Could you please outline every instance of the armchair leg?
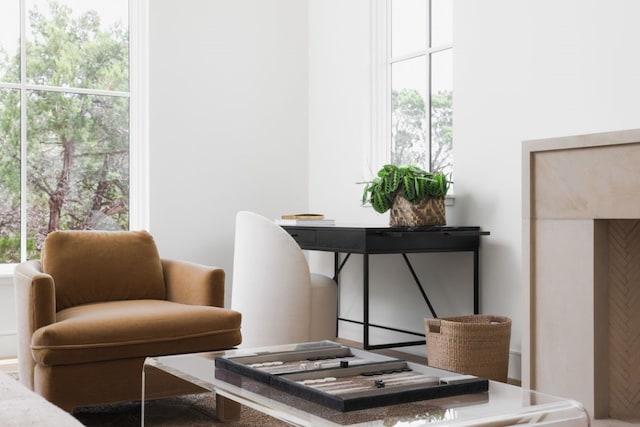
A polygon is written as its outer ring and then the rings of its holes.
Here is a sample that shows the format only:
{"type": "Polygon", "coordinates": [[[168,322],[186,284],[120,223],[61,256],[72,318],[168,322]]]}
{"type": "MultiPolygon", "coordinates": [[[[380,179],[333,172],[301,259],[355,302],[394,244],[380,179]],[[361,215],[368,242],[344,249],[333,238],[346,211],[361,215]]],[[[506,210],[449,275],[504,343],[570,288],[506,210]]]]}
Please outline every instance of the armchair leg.
{"type": "Polygon", "coordinates": [[[216,415],[219,420],[223,422],[227,422],[237,420],[240,418],[241,404],[218,394],[216,394],[216,415]]]}

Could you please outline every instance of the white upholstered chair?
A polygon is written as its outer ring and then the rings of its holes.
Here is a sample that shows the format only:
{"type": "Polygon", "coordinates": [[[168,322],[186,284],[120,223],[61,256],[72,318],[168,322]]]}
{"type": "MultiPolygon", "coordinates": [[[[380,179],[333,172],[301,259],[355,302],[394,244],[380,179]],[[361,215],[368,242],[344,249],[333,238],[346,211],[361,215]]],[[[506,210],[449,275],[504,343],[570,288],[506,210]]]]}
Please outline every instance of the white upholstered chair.
{"type": "Polygon", "coordinates": [[[330,339],[334,339],[336,334],[337,298],[337,286],[335,281],[324,275],[311,273],[304,254],[296,242],[286,231],[269,219],[252,212],[240,211],[236,217],[232,294],[231,307],[242,314],[242,347],[253,347],[330,339]]]}

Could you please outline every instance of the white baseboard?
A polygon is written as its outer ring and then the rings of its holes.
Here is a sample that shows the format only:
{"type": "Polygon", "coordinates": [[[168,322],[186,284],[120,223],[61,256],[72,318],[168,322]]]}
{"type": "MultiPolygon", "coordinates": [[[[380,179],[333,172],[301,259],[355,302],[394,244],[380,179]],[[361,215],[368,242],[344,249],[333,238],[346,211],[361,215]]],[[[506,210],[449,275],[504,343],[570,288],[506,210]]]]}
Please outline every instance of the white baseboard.
{"type": "Polygon", "coordinates": [[[510,352],[509,359],[508,378],[516,381],[521,382],[521,351],[511,349],[510,352]]]}

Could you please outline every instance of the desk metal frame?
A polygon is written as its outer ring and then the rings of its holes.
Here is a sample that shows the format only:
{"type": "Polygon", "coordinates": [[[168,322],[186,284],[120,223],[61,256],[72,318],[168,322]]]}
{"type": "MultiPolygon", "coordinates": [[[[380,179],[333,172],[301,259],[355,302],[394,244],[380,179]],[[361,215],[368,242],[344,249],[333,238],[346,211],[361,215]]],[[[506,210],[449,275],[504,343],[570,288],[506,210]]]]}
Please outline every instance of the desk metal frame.
{"type": "Polygon", "coordinates": [[[439,226],[411,229],[359,226],[282,226],[295,239],[302,249],[334,252],[334,280],[339,283],[339,274],[352,253],[363,255],[363,322],[340,317],[339,306],[336,324],[336,331],[340,320],[363,325],[363,346],[365,350],[420,345],[425,343],[424,334],[371,323],[369,313],[369,256],[376,254],[401,254],[419,290],[433,317],[438,317],[407,255],[409,253],[460,252],[473,252],[473,310],[475,314],[479,313],[479,252],[480,236],[489,235],[489,231],[482,231],[476,226],[453,227],[439,226]],[[369,327],[378,328],[422,337],[423,340],[371,345],[369,338],[369,327]],[[340,261],[340,253],[347,255],[340,261]]]}

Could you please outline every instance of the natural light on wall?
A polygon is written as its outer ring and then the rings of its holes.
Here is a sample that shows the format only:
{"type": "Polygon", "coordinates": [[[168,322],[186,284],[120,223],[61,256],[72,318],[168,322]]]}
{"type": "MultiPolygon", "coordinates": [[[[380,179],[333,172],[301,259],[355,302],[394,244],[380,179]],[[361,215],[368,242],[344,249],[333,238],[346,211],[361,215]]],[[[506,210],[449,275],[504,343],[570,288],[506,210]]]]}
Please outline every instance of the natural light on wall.
{"type": "Polygon", "coordinates": [[[428,170],[449,173],[453,171],[452,147],[453,139],[452,116],[453,73],[452,66],[452,0],[376,0],[372,8],[372,140],[366,172],[370,174],[384,164],[417,164],[428,170]]]}

